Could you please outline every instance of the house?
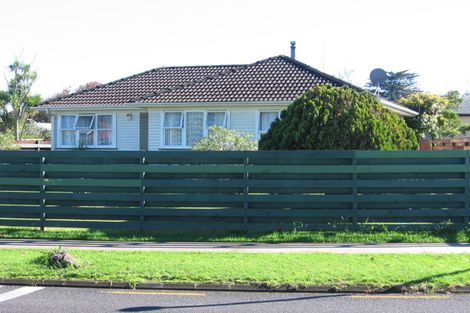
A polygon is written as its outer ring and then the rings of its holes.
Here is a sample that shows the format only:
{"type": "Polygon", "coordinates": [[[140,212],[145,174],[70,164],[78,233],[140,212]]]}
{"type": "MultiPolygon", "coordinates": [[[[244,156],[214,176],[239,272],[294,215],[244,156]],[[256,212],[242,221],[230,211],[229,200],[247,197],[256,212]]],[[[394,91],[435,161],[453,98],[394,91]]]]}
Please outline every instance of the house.
{"type": "Polygon", "coordinates": [[[463,97],[463,101],[460,105],[456,112],[458,115],[463,124],[470,124],[470,94],[465,94],[463,97]]]}
{"type": "MultiPolygon", "coordinates": [[[[252,64],[234,65],[164,67],[154,69],[63,97],[45,102],[42,106],[52,117],[52,149],[88,148],[93,149],[144,150],[189,149],[196,142],[207,134],[209,126],[218,125],[251,134],[257,139],[269,129],[270,125],[288,105],[314,85],[328,83],[335,86],[347,86],[359,90],[360,88],[324,73],[294,59],[284,56],[276,56],[252,64]]],[[[395,103],[381,99],[382,103],[391,110],[403,116],[415,116],[416,112],[395,103]]]]}

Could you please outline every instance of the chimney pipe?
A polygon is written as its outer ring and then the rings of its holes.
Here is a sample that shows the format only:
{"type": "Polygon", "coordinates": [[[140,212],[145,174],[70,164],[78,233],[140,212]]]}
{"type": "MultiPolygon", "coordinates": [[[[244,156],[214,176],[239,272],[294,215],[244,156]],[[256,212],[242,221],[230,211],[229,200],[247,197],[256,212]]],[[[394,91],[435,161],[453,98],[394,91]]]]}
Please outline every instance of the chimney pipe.
{"type": "Polygon", "coordinates": [[[296,43],[295,41],[291,41],[290,44],[291,44],[290,49],[291,47],[291,58],[295,60],[295,55],[296,43]]]}

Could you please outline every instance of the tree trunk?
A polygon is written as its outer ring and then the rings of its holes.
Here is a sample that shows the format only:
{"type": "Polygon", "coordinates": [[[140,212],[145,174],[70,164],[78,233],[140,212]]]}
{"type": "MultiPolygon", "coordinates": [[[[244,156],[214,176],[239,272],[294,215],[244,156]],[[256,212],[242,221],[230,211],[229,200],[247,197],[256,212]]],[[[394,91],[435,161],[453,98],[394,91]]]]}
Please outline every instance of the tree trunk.
{"type": "Polygon", "coordinates": [[[20,122],[18,118],[17,118],[15,122],[15,140],[20,140],[20,133],[19,124],[20,122]]]}

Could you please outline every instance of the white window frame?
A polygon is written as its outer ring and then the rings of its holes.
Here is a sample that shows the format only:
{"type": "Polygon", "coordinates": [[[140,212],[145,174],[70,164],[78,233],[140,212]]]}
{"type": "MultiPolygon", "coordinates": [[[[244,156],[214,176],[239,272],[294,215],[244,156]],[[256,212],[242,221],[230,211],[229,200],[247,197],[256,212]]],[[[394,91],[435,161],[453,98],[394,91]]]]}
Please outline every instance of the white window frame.
{"type": "Polygon", "coordinates": [[[186,141],[184,129],[185,123],[185,112],[183,111],[164,111],[161,118],[161,126],[162,124],[161,131],[161,142],[165,145],[165,130],[168,129],[181,129],[182,138],[181,139],[182,144],[181,146],[164,146],[167,148],[176,149],[181,148],[185,145],[185,141],[186,141]],[[181,127],[165,127],[165,114],[167,113],[181,113],[180,126],[181,127]]]}
{"type": "Polygon", "coordinates": [[[166,149],[191,149],[191,146],[188,146],[186,138],[187,136],[187,113],[203,113],[203,130],[204,128],[203,136],[208,136],[207,117],[207,113],[225,113],[224,122],[224,128],[228,128],[229,114],[229,110],[217,109],[213,110],[174,110],[162,111],[161,118],[161,137],[160,135],[161,148],[166,149]],[[165,138],[165,129],[174,128],[176,127],[164,127],[165,115],[167,113],[182,113],[182,121],[180,125],[182,125],[182,141],[181,139],[182,145],[180,146],[176,146],[166,145],[165,138]]]}
{"type": "Polygon", "coordinates": [[[65,113],[58,116],[58,133],[58,148],[79,148],[79,130],[89,129],[94,131],[94,145],[84,145],[83,148],[97,148],[95,149],[104,148],[117,148],[116,137],[116,113],[79,113],[69,114],[65,113]],[[112,116],[112,129],[105,129],[112,131],[112,145],[98,145],[98,124],[97,126],[98,117],[104,115],[112,116]],[[62,142],[62,130],[75,130],[75,145],[64,145],[62,142]],[[75,127],[79,116],[93,116],[90,126],[94,124],[93,128],[85,127],[75,127]],[[74,129],[62,129],[61,126],[63,116],[75,116],[74,129]]]}
{"type": "Polygon", "coordinates": [[[96,114],[95,119],[96,119],[95,128],[94,130],[96,133],[95,137],[96,141],[96,146],[99,147],[104,147],[111,146],[115,145],[116,137],[115,124],[115,119],[113,115],[111,114],[96,114]],[[110,145],[98,145],[98,140],[99,136],[98,136],[100,131],[111,131],[112,135],[111,134],[112,139],[111,140],[112,144],[110,145]],[[112,123],[111,128],[99,128],[99,116],[108,116],[111,115],[111,121],[112,123]]]}
{"type": "Polygon", "coordinates": [[[61,114],[63,115],[59,115],[57,126],[58,128],[57,136],[58,134],[58,147],[61,148],[74,148],[77,146],[73,145],[64,145],[62,142],[62,131],[75,131],[75,142],[77,142],[77,132],[75,128],[76,121],[77,119],[77,115],[75,114],[61,114]],[[62,118],[67,116],[68,117],[72,116],[76,119],[75,120],[73,128],[62,129],[62,118]]]}
{"type": "Polygon", "coordinates": [[[262,134],[264,134],[268,131],[264,131],[260,130],[261,122],[260,124],[261,113],[277,113],[277,118],[281,118],[280,117],[281,110],[269,109],[265,109],[267,110],[257,110],[256,119],[256,140],[259,140],[262,134]]]}

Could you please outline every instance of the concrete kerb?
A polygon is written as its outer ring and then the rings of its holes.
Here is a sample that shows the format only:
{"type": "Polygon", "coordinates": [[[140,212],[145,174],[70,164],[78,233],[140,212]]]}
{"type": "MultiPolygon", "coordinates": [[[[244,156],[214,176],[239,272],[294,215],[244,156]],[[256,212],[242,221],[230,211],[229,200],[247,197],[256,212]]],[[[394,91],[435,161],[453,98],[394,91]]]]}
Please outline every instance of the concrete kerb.
{"type": "Polygon", "coordinates": [[[329,285],[307,286],[286,285],[276,286],[269,286],[265,284],[209,284],[187,283],[157,283],[150,282],[133,284],[128,282],[81,280],[43,280],[21,279],[0,279],[0,285],[25,286],[62,287],[80,288],[123,289],[154,290],[177,290],[210,291],[258,292],[280,292],[303,293],[334,293],[377,294],[388,294],[393,293],[397,294],[410,293],[470,293],[470,286],[458,286],[446,288],[429,290],[415,289],[401,285],[380,288],[368,286],[339,286],[329,285]]]}

